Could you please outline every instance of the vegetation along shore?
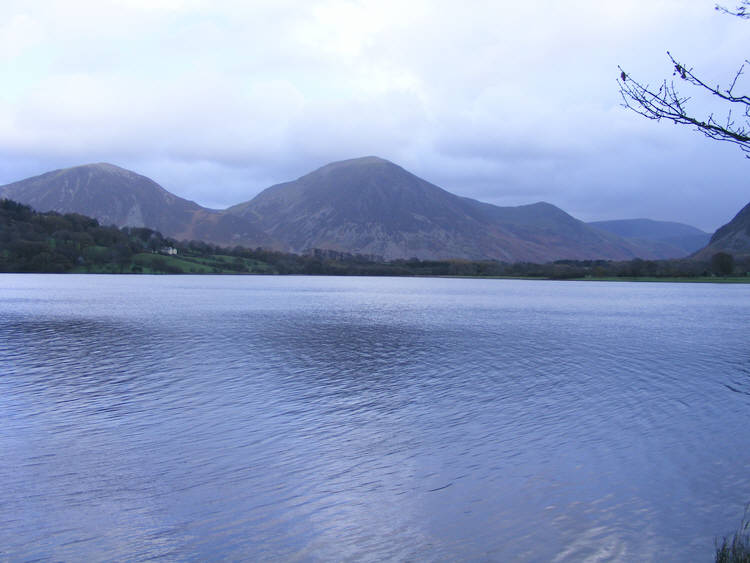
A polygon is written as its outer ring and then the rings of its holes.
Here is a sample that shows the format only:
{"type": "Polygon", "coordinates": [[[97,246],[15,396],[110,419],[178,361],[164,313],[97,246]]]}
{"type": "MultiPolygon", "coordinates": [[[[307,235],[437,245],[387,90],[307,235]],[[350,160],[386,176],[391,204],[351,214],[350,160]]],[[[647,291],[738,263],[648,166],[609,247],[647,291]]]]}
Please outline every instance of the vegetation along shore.
{"type": "Polygon", "coordinates": [[[319,275],[422,276],[439,276],[624,281],[689,281],[737,283],[750,282],[750,259],[719,252],[707,260],[686,259],[613,261],[609,260],[562,260],[541,264],[522,262],[402,259],[387,261],[374,257],[314,248],[301,255],[257,248],[223,247],[199,241],[178,241],[146,228],[103,226],[95,219],[78,214],[41,213],[11,200],[0,200],[0,272],[58,273],[185,274],[296,274],[319,275]]]}

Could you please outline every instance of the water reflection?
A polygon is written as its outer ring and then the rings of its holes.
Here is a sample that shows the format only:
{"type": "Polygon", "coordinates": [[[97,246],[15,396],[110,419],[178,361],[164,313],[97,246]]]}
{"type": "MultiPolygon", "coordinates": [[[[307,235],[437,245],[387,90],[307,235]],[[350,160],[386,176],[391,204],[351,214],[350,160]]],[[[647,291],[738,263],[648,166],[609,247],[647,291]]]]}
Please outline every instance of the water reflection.
{"type": "Polygon", "coordinates": [[[152,559],[330,559],[629,560],[710,557],[713,536],[732,528],[750,485],[749,439],[744,429],[748,406],[748,300],[710,287],[523,283],[465,280],[395,280],[296,278],[124,278],[31,276],[0,278],[7,291],[0,292],[0,446],[7,463],[0,465],[0,545],[14,559],[152,559]]]}

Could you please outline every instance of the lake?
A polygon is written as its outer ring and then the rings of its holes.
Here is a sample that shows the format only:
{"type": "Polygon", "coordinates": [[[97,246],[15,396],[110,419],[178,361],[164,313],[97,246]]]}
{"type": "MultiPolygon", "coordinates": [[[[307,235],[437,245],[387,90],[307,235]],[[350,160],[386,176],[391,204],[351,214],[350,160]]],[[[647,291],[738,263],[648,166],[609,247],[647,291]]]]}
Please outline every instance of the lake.
{"type": "Polygon", "coordinates": [[[185,560],[644,561],[713,560],[714,538],[734,531],[750,496],[750,285],[612,283],[453,279],[291,277],[0,275],[0,560],[185,560]]]}

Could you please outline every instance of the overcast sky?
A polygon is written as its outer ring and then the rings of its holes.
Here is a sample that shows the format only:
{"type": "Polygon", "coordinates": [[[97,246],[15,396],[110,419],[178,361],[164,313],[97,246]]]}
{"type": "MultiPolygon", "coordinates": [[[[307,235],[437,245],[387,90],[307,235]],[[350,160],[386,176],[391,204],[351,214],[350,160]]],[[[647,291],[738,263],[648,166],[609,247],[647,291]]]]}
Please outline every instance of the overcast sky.
{"type": "Polygon", "coordinates": [[[549,0],[545,1],[311,0],[226,1],[216,0],[2,0],[0,12],[0,185],[61,167],[107,161],[147,175],[173,193],[217,209],[250,199],[267,186],[296,178],[331,161],[367,155],[381,156],[452,192],[503,206],[548,201],[583,220],[643,217],[684,222],[712,231],[732,218],[750,199],[750,161],[733,145],[711,141],[685,127],[648,121],[622,108],[617,85],[618,63],[634,77],[653,84],[671,75],[667,49],[715,83],[726,83],[750,52],[750,22],[717,13],[711,0],[549,0]]]}

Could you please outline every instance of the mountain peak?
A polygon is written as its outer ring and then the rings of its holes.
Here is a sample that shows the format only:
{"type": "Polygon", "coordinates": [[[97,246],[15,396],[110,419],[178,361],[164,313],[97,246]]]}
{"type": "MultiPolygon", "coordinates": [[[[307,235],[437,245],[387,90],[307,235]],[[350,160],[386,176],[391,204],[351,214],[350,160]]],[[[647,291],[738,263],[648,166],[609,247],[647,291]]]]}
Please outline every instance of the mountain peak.
{"type": "Polygon", "coordinates": [[[141,177],[141,175],[122,167],[106,162],[99,162],[97,163],[92,163],[70,167],[58,170],[57,173],[69,173],[92,172],[125,176],[136,176],[141,177]]]}
{"type": "Polygon", "coordinates": [[[387,166],[396,169],[400,169],[401,167],[385,159],[375,156],[365,156],[361,157],[332,162],[321,167],[311,174],[320,173],[328,173],[340,170],[345,170],[368,169],[377,166],[387,166]]]}
{"type": "Polygon", "coordinates": [[[577,259],[650,257],[648,249],[585,224],[546,201],[515,207],[500,207],[453,194],[380,157],[371,155],[333,162],[295,180],[269,187],[250,201],[233,206],[223,212],[212,211],[169,193],[151,179],[107,162],[92,163],[54,171],[0,187],[0,197],[9,197],[42,211],[75,212],[95,217],[104,224],[144,226],[181,239],[199,239],[222,244],[276,247],[298,252],[319,248],[396,258],[459,258],[541,262],[564,258],[577,259]]]}
{"type": "Polygon", "coordinates": [[[81,167],[87,168],[91,168],[99,170],[108,171],[112,172],[113,171],[122,171],[131,172],[131,171],[110,163],[104,162],[100,162],[96,163],[90,163],[81,167]]]}
{"type": "Polygon", "coordinates": [[[39,211],[54,211],[62,213],[76,212],[93,217],[105,225],[114,224],[120,226],[147,226],[171,236],[177,225],[184,222],[184,217],[199,209],[199,205],[171,194],[152,180],[129,170],[107,163],[100,162],[56,170],[0,187],[0,195],[32,206],[39,211]]]}
{"type": "Polygon", "coordinates": [[[330,163],[294,181],[275,185],[258,194],[253,200],[229,208],[227,212],[255,220],[271,236],[286,243],[292,251],[301,252],[311,248],[321,248],[393,258],[457,258],[544,261],[561,258],[632,257],[635,250],[625,243],[589,228],[553,205],[543,202],[511,208],[502,208],[455,195],[418,177],[396,164],[375,155],[330,163]]]}
{"type": "Polygon", "coordinates": [[[273,247],[281,247],[250,221],[203,208],[194,202],[176,196],[145,176],[110,163],[98,162],[60,169],[0,187],[0,197],[12,199],[31,206],[39,211],[74,212],[93,217],[105,225],[146,227],[160,231],[165,235],[181,239],[200,239],[219,244],[273,247]]]}
{"type": "Polygon", "coordinates": [[[394,164],[387,160],[377,156],[369,155],[370,156],[365,156],[342,160],[340,161],[335,161],[323,167],[332,166],[364,165],[371,164],[380,164],[384,163],[389,164],[394,164]]]}

